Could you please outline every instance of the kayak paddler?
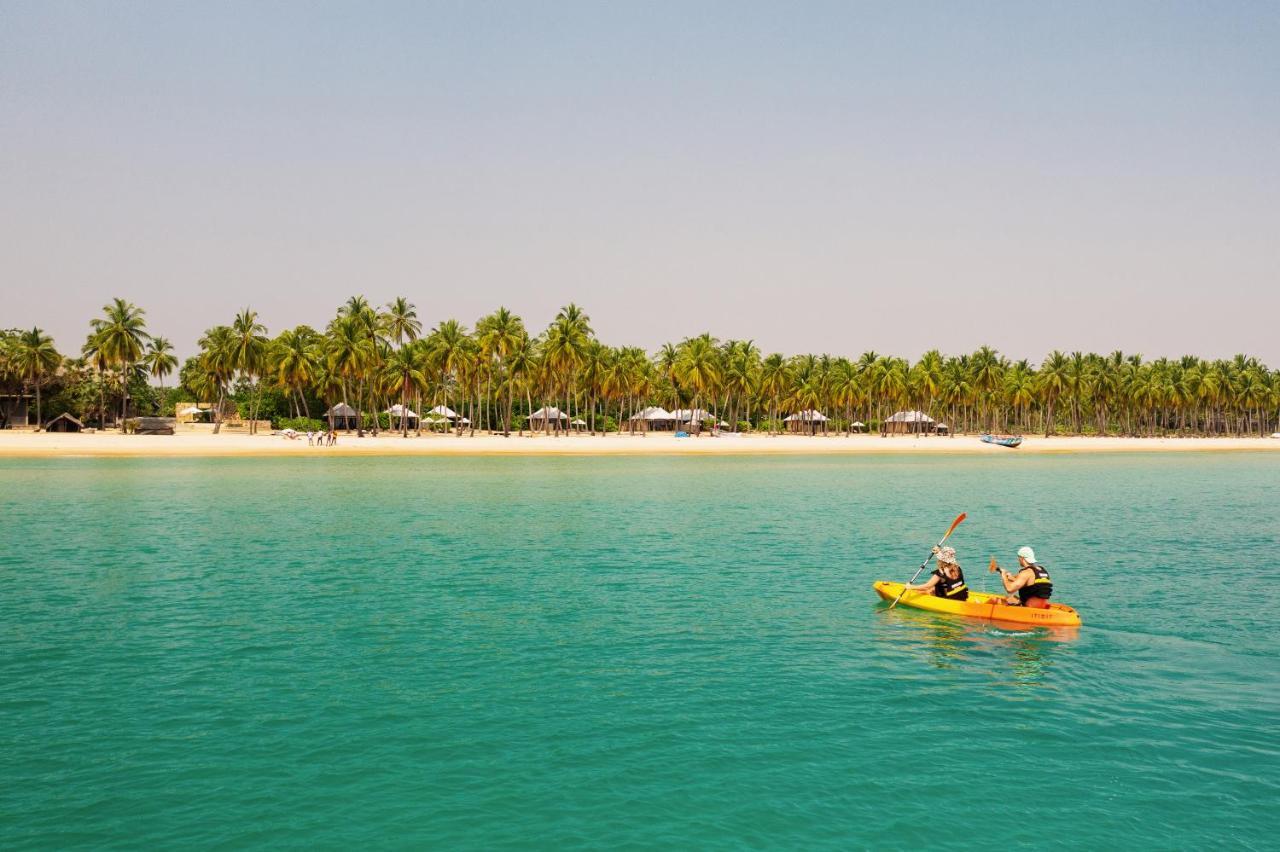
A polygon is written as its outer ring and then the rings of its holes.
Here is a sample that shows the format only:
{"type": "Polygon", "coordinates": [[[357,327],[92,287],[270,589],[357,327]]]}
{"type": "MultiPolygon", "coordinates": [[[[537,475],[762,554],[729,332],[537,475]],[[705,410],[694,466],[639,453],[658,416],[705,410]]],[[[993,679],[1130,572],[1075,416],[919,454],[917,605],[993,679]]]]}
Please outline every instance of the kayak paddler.
{"type": "Polygon", "coordinates": [[[1036,554],[1031,546],[1023,546],[1017,552],[1019,567],[1018,573],[1007,572],[992,560],[991,570],[999,572],[1007,595],[1003,603],[1011,605],[1019,605],[1034,608],[1048,608],[1048,601],[1052,593],[1052,582],[1047,569],[1036,560],[1036,554]]]}
{"type": "Polygon", "coordinates": [[[938,566],[926,582],[919,584],[906,584],[904,589],[926,592],[949,600],[967,600],[968,592],[963,573],[958,563],[955,549],[950,546],[939,547],[935,546],[933,552],[937,558],[938,566]]]}

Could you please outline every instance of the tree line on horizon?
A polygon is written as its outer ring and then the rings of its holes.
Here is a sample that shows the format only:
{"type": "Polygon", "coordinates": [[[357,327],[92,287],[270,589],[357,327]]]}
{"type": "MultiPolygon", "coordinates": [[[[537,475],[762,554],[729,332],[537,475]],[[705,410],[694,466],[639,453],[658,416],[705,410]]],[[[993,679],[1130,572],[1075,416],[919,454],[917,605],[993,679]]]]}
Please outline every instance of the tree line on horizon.
{"type": "Polygon", "coordinates": [[[243,418],[318,427],[336,402],[355,408],[358,430],[410,432],[407,414],[391,419],[384,411],[394,403],[421,413],[423,403],[457,410],[456,433],[522,431],[531,411],[550,406],[584,422],[591,435],[629,429],[630,417],[650,406],[709,412],[735,430],[779,431],[787,414],[817,410],[832,419],[805,423],[810,433],[849,433],[859,420],[874,430],[894,410],[919,410],[950,425],[952,432],[1025,432],[1136,435],[1267,435],[1280,419],[1280,374],[1246,354],[1212,362],[1195,356],[1147,361],[1139,355],[1050,352],[1040,364],[1008,359],[989,347],[954,357],[932,350],[915,361],[869,351],[857,356],[763,354],[752,341],[719,340],[705,333],[648,352],[638,347],[611,347],[598,339],[583,308],[569,303],[542,332],[532,335],[521,318],[503,307],[479,319],[472,330],[453,318],[426,330],[412,302],[400,297],[377,309],[362,295],[348,299],[322,331],[302,324],[271,337],[255,311],[247,308],[199,337],[199,354],[179,365],[170,341],[147,331],[144,309],[116,297],[92,321],[78,356],[65,356],[41,329],[0,331],[0,393],[33,393],[39,424],[47,401],[53,417],[65,411],[100,425],[138,413],[171,414],[179,398],[214,404],[216,433],[230,405],[243,418]],[[166,389],[163,382],[177,369],[178,385],[166,389]]]}

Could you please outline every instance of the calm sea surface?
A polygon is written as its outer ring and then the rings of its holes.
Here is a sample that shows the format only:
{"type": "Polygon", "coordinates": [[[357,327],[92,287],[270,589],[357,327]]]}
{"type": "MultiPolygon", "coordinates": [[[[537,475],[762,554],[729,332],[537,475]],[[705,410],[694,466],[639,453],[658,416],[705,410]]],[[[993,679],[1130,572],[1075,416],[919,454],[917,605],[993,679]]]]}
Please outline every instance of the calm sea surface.
{"type": "Polygon", "coordinates": [[[935,847],[1278,848],[1280,828],[1280,460],[1277,455],[919,458],[345,459],[0,461],[0,845],[6,848],[247,846],[831,848],[935,847]],[[906,579],[959,510],[970,514],[952,540],[975,588],[995,589],[984,563],[1031,543],[1052,570],[1058,599],[1077,606],[1086,625],[1074,634],[1024,633],[881,605],[869,587],[875,578],[906,579]]]}

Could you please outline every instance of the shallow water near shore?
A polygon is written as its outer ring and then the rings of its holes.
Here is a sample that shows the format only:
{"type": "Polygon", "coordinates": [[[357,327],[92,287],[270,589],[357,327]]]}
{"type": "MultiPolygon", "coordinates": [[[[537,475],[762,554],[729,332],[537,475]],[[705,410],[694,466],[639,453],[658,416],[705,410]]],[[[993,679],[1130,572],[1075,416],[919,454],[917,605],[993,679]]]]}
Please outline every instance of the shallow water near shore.
{"type": "Polygon", "coordinates": [[[1280,458],[1273,454],[1017,456],[972,457],[119,459],[0,460],[0,835],[6,848],[319,846],[795,848],[1041,846],[1057,841],[1106,848],[1273,847],[1280,793],[1280,590],[1280,458]],[[1074,632],[1024,631],[884,606],[870,589],[873,579],[907,579],[959,510],[970,514],[952,539],[974,589],[996,590],[985,561],[1032,543],[1053,573],[1057,598],[1081,611],[1086,626],[1074,632]]]}

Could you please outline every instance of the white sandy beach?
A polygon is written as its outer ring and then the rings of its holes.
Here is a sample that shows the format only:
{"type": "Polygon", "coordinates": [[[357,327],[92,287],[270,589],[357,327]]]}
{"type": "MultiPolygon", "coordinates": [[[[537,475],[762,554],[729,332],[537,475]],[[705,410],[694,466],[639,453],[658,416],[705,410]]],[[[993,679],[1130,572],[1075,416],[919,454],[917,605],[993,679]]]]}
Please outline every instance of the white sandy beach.
{"type": "Polygon", "coordinates": [[[758,435],[676,438],[669,433],[652,433],[644,437],[627,435],[551,437],[547,436],[431,435],[404,438],[397,434],[360,437],[340,433],[336,447],[309,446],[304,438],[293,440],[268,434],[255,435],[182,432],[172,436],[135,436],[110,432],[86,434],[41,433],[0,430],[0,457],[150,457],[428,455],[755,455],[798,454],[1006,454],[1132,452],[1280,451],[1280,438],[1217,438],[1027,437],[1023,445],[1015,450],[984,444],[977,436],[933,437],[882,437],[874,435],[836,436],[758,435]]]}

